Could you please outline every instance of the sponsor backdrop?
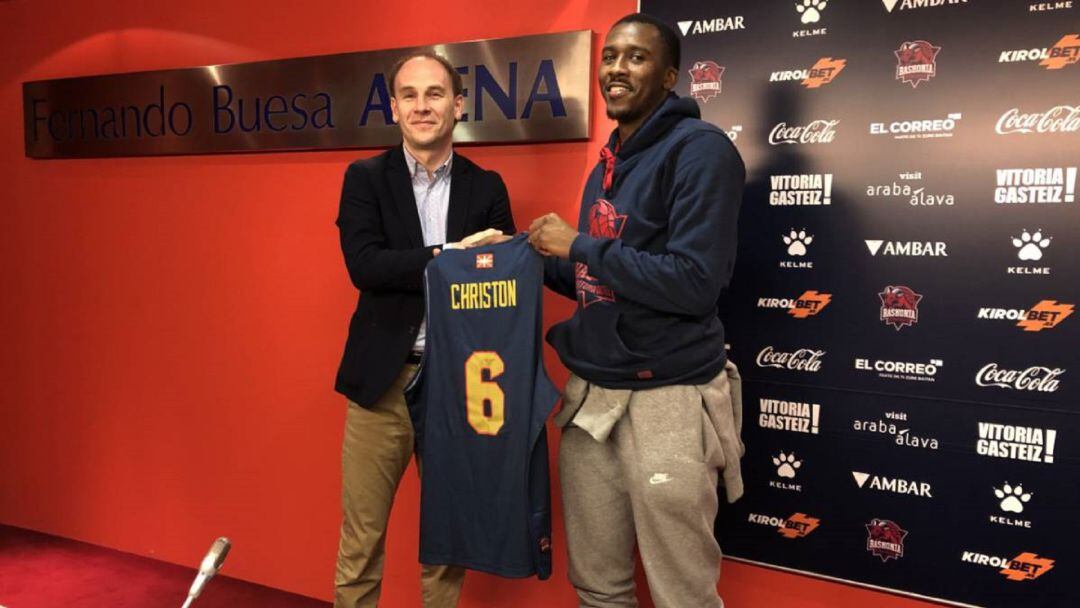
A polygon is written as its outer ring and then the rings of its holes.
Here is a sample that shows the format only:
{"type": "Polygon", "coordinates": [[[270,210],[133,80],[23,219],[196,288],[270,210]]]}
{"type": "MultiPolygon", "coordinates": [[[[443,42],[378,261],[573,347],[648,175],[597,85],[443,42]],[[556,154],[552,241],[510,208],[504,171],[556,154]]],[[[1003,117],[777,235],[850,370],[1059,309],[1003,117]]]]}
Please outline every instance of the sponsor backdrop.
{"type": "Polygon", "coordinates": [[[679,93],[696,97],[706,119],[727,131],[747,161],[748,183],[740,221],[740,247],[735,279],[723,308],[732,358],[745,375],[746,497],[723,511],[717,528],[725,551],[735,557],[969,606],[1078,606],[1079,525],[1074,506],[1080,503],[1079,314],[1077,166],[1080,162],[1080,22],[1074,2],[1028,2],[1017,0],[794,0],[712,2],[644,0],[640,7],[676,28],[684,44],[679,93]]]}

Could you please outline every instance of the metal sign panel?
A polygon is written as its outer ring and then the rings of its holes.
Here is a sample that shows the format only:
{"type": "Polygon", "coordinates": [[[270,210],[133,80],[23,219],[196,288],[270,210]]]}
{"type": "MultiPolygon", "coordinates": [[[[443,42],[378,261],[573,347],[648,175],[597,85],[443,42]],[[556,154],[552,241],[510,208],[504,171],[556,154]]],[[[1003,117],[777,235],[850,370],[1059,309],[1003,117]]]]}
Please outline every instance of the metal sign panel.
{"type": "MultiPolygon", "coordinates": [[[[280,150],[331,149],[388,146],[400,141],[399,131],[392,119],[387,74],[395,61],[411,49],[396,49],[237,64],[29,82],[23,85],[26,156],[34,158],[63,158],[193,154],[280,150]]],[[[569,32],[428,46],[447,57],[464,79],[465,113],[454,134],[457,142],[509,142],[587,139],[590,95],[591,31],[569,32]]]]}

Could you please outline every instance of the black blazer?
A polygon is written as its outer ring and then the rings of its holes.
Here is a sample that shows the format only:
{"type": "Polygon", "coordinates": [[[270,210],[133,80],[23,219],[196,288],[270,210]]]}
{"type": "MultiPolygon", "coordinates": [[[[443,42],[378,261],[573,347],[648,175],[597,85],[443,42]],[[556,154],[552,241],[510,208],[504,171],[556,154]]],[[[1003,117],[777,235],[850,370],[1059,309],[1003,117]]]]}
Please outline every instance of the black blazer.
{"type": "MultiPolygon", "coordinates": [[[[415,341],[425,310],[423,275],[425,266],[433,257],[433,247],[425,247],[410,176],[402,147],[398,146],[374,157],[353,162],[345,173],[337,222],[346,266],[352,282],[361,292],[349,326],[348,336],[335,384],[335,390],[364,407],[374,404],[391,385],[400,372],[415,341]]],[[[497,228],[508,234],[515,232],[507,191],[497,172],[484,170],[455,151],[452,163],[447,228],[447,242],[456,242],[469,235],[488,228],[497,228]]]]}

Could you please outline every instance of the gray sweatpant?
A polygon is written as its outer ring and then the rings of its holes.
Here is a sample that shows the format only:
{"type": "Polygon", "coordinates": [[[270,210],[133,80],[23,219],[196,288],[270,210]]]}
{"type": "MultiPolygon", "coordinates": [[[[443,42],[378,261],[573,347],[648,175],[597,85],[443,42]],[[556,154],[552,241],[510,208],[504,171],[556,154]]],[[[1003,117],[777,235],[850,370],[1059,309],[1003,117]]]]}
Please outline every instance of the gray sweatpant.
{"type": "Polygon", "coordinates": [[[723,603],[716,590],[722,553],[712,531],[718,507],[717,485],[719,469],[733,458],[732,482],[738,481],[737,494],[741,494],[738,459],[742,447],[734,424],[716,422],[715,411],[732,412],[728,375],[723,371],[706,386],[679,385],[638,391],[610,391],[571,377],[565,407],[578,408],[592,390],[611,412],[621,411],[603,442],[573,423],[565,424],[561,442],[559,462],[569,557],[569,576],[583,608],[636,607],[633,548],[637,543],[654,602],[658,608],[723,608],[723,603]],[[729,444],[732,436],[736,446],[722,446],[721,434],[729,444]]]}

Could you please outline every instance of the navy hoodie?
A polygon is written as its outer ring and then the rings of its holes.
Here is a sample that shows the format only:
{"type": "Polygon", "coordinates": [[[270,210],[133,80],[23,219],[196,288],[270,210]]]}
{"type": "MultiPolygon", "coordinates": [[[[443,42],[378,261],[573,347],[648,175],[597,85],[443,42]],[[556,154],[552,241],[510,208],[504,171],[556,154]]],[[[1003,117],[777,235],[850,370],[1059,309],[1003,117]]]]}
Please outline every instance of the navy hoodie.
{"type": "Polygon", "coordinates": [[[739,154],[722,130],[701,120],[696,102],[671,94],[624,145],[617,146],[618,131],[613,132],[603,159],[588,177],[583,194],[578,225],[579,235],[572,244],[569,261],[548,257],[544,275],[548,287],[579,302],[572,318],[552,327],[547,337],[565,365],[579,377],[603,387],[638,389],[669,385],[706,383],[719,373],[726,361],[723,326],[717,316],[717,299],[731,277],[736,248],[736,225],[746,171],[739,154]]]}

